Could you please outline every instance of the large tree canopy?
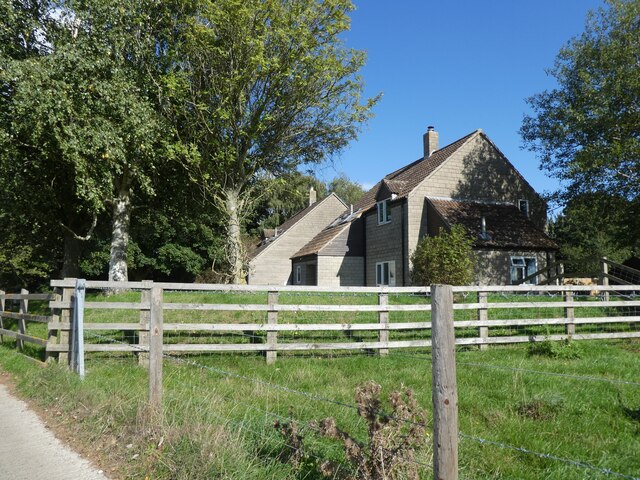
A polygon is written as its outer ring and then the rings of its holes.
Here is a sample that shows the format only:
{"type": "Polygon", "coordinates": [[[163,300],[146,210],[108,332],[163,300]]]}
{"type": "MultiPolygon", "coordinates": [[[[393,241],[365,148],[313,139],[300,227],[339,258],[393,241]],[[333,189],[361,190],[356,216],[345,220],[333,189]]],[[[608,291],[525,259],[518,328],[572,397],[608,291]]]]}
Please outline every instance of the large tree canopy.
{"type": "Polygon", "coordinates": [[[630,200],[638,197],[640,190],[640,0],[608,0],[608,7],[590,14],[583,34],[569,42],[560,52],[550,73],[558,82],[557,88],[540,93],[527,100],[534,112],[525,117],[521,131],[526,146],[540,156],[541,166],[564,183],[563,200],[579,194],[598,191],[619,195],[630,200]]]}
{"type": "Polygon", "coordinates": [[[361,103],[362,80],[356,75],[364,63],[364,54],[345,47],[339,36],[349,27],[348,13],[354,8],[349,0],[292,0],[280,1],[248,0],[202,0],[193,5],[194,12],[175,51],[177,69],[168,86],[173,93],[174,107],[173,119],[183,141],[198,153],[190,169],[191,177],[200,183],[226,219],[228,245],[229,279],[236,282],[243,278],[244,264],[241,237],[241,224],[255,197],[257,181],[266,176],[276,177],[293,170],[301,164],[324,162],[355,138],[361,125],[369,116],[373,101],[361,103]]]}
{"type": "Polygon", "coordinates": [[[627,259],[640,247],[640,239],[637,234],[640,230],[639,202],[632,202],[622,197],[603,193],[591,193],[577,196],[568,201],[562,213],[551,222],[552,233],[560,245],[560,258],[564,264],[566,273],[570,275],[583,276],[597,276],[600,268],[600,257],[606,256],[611,260],[621,263],[627,259]]]}
{"type": "Polygon", "coordinates": [[[13,48],[4,47],[0,72],[2,94],[0,109],[0,164],[4,178],[4,194],[15,208],[35,223],[39,222],[64,233],[65,249],[64,275],[77,275],[80,252],[78,242],[85,237],[103,211],[112,211],[112,230],[110,279],[127,280],[126,255],[132,198],[153,194],[153,176],[160,157],[157,153],[162,141],[162,121],[152,100],[145,76],[154,58],[156,39],[144,26],[151,22],[154,11],[147,2],[126,2],[110,3],[88,0],[76,2],[34,2],[33,6],[27,2],[13,2],[7,14],[22,20],[13,37],[13,48]]]}

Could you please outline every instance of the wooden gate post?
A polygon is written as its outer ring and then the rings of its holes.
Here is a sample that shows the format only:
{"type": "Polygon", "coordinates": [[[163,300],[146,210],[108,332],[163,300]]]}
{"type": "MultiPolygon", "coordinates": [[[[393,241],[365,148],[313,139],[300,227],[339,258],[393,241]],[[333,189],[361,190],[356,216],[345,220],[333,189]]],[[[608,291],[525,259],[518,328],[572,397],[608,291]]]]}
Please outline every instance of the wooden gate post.
{"type": "MultiPolygon", "coordinates": [[[[267,364],[274,364],[277,358],[277,330],[267,330],[267,341],[268,349],[266,352],[266,360],[267,364]]],[[[268,325],[276,325],[278,322],[278,313],[274,306],[277,306],[279,294],[275,291],[268,291],[268,306],[267,321],[268,325]]]]}
{"type": "Polygon", "coordinates": [[[153,286],[151,290],[150,301],[150,320],[149,343],[149,402],[151,409],[158,413],[161,413],[162,401],[162,385],[163,363],[163,288],[153,286]]]}
{"type": "MultiPolygon", "coordinates": [[[[149,345],[150,315],[150,310],[141,309],[140,312],[139,319],[140,327],[138,335],[138,344],[140,347],[140,352],[137,353],[138,357],[138,364],[148,368],[149,364],[149,353],[142,350],[144,349],[148,349],[149,345]]],[[[151,295],[151,290],[153,286],[153,281],[143,281],[144,286],[141,292],[141,303],[150,303],[151,295]]]]}
{"type": "Polygon", "coordinates": [[[66,350],[59,353],[58,360],[59,364],[68,365],[69,361],[70,343],[70,327],[72,319],[73,305],[73,297],[76,278],[66,278],[63,280],[73,282],[73,287],[63,287],[62,296],[62,302],[69,304],[69,306],[63,307],[61,310],[60,319],[60,323],[66,324],[64,328],[60,330],[59,339],[59,344],[67,348],[66,350]]]}
{"type": "MultiPolygon", "coordinates": [[[[389,310],[379,310],[379,321],[381,329],[379,331],[379,342],[382,344],[388,344],[389,338],[389,332],[388,328],[389,324],[389,310]]],[[[380,292],[378,295],[378,304],[384,307],[388,306],[388,293],[384,292],[380,292]]],[[[389,351],[388,347],[384,348],[380,347],[379,350],[379,355],[383,356],[388,355],[389,351]]]]}
{"type": "MultiPolygon", "coordinates": [[[[22,315],[26,315],[28,312],[28,299],[22,298],[19,302],[19,313],[22,315]]],[[[26,321],[24,317],[18,319],[18,333],[22,335],[26,335],[26,321]]],[[[24,341],[20,337],[16,337],[16,348],[23,351],[24,345],[24,341]]],[[[28,295],[29,291],[25,289],[21,289],[20,294],[23,295],[28,295]]]]}
{"type": "Polygon", "coordinates": [[[432,392],[433,416],[434,480],[458,480],[458,405],[455,354],[455,336],[453,320],[453,300],[452,287],[448,285],[432,285],[431,289],[432,295],[432,392]]]}

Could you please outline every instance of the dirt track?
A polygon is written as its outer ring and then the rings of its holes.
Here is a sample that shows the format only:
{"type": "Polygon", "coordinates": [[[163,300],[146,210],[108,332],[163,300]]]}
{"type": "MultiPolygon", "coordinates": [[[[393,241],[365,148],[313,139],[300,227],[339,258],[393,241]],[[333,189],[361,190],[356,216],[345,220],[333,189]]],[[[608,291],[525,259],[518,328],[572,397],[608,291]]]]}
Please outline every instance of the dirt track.
{"type": "Polygon", "coordinates": [[[38,416],[28,408],[26,403],[12,396],[4,385],[0,385],[0,479],[23,480],[107,480],[106,476],[57,439],[45,426],[38,416]]]}

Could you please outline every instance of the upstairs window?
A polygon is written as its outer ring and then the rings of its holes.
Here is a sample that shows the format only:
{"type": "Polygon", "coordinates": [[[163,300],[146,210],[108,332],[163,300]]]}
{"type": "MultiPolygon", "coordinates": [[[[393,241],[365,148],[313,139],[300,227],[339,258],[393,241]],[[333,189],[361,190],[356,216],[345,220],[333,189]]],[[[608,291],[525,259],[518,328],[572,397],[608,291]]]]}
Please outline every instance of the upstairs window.
{"type": "Polygon", "coordinates": [[[518,207],[521,212],[528,218],[530,213],[529,208],[529,202],[528,200],[520,199],[518,202],[518,207]]]}
{"type": "Polygon", "coordinates": [[[377,202],[377,213],[378,225],[389,223],[391,220],[391,214],[389,202],[389,199],[377,202]]]}

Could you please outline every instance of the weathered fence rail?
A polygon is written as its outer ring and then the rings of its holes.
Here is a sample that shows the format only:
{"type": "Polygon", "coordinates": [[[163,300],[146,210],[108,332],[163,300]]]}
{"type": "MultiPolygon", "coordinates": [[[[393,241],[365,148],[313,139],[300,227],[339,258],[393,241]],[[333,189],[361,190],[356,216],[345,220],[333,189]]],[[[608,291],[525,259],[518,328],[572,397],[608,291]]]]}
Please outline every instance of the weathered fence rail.
{"type": "MultiPolygon", "coordinates": [[[[163,352],[170,353],[236,352],[265,352],[268,363],[275,361],[279,352],[342,350],[373,350],[384,356],[390,349],[432,347],[430,287],[352,287],[338,288],[275,286],[255,286],[137,282],[118,283],[101,281],[86,281],[86,289],[95,292],[114,288],[136,292],[124,301],[95,297],[84,303],[86,314],[83,328],[87,336],[103,337],[111,332],[125,332],[128,341],[86,341],[84,352],[135,352],[142,364],[148,364],[150,324],[153,309],[161,309],[165,317],[161,327],[164,333],[163,352]],[[199,295],[198,302],[178,300],[188,292],[199,295]],[[394,298],[405,295],[414,297],[404,303],[398,303],[394,298]],[[151,301],[152,288],[159,291],[155,304],[151,301]],[[350,295],[344,303],[331,295],[350,295]],[[203,301],[199,297],[207,293],[219,294],[203,301]],[[310,303],[306,296],[316,295],[318,303],[310,303]],[[317,338],[324,333],[335,338],[317,338]],[[221,303],[220,293],[228,303],[221,303]]],[[[519,285],[515,286],[475,286],[453,287],[456,340],[457,345],[477,345],[485,349],[488,345],[532,342],[546,340],[640,338],[640,285],[595,286],[567,285],[547,286],[519,285]]],[[[0,292],[0,335],[15,338],[18,348],[23,348],[25,342],[35,344],[67,363],[72,345],[76,279],[51,281],[55,294],[0,292]],[[28,313],[29,300],[48,301],[51,315],[28,313]],[[47,334],[39,337],[27,332],[28,323],[46,324],[47,334]]]]}
{"type": "MultiPolygon", "coordinates": [[[[137,352],[143,363],[148,362],[150,322],[153,307],[165,313],[162,329],[165,335],[162,351],[168,353],[236,352],[265,352],[268,362],[274,362],[278,352],[329,350],[376,350],[384,356],[390,349],[432,347],[430,287],[357,287],[333,288],[274,286],[250,286],[138,282],[118,283],[99,281],[86,281],[87,290],[113,289],[138,291],[141,301],[89,301],[83,306],[87,310],[128,311],[137,316],[137,321],[111,322],[85,320],[84,328],[86,332],[116,331],[137,333],[137,343],[85,343],[85,352],[137,352]],[[233,301],[233,294],[264,294],[264,303],[218,303],[182,303],[167,300],[167,293],[176,294],[183,292],[228,294],[233,301]],[[354,296],[349,303],[304,304],[304,295],[347,294],[354,296]],[[342,331],[346,338],[341,340],[295,339],[290,334],[342,331]],[[229,313],[260,315],[260,321],[251,320],[230,321],[221,316],[229,313]],[[412,295],[416,299],[414,304],[392,304],[389,297],[395,295],[412,295]],[[235,333],[245,334],[241,342],[222,341],[213,334],[235,333]],[[369,315],[374,321],[352,321],[343,317],[356,313],[369,315]],[[295,314],[316,315],[319,319],[303,323],[295,322],[295,314]],[[170,312],[177,312],[184,317],[195,316],[197,320],[171,321],[170,312]],[[300,294],[300,303],[281,302],[285,294],[300,294]],[[197,342],[190,341],[189,334],[208,332],[211,336],[197,342]],[[354,341],[349,337],[356,332],[369,332],[370,337],[354,341]],[[403,331],[406,336],[414,333],[417,338],[392,338],[403,331]],[[152,288],[159,292],[154,305],[151,301],[152,288]],[[326,321],[332,315],[342,315],[338,321],[326,321]],[[371,303],[371,295],[377,296],[376,304],[371,303]],[[369,304],[359,301],[369,297],[369,304]],[[290,315],[283,322],[281,315],[290,315]],[[199,320],[205,314],[206,321],[199,320]]],[[[640,286],[599,286],[596,293],[593,286],[542,286],[520,285],[516,286],[476,286],[452,287],[454,297],[458,297],[452,308],[464,318],[456,318],[454,325],[458,345],[486,345],[531,342],[546,340],[640,338],[640,298],[636,296],[640,286]],[[585,326],[602,328],[615,325],[621,327],[614,331],[579,331],[585,326]],[[531,331],[531,327],[564,327],[562,332],[531,331]],[[590,315],[581,315],[582,310],[590,310],[590,315]],[[491,318],[508,316],[517,313],[513,318],[491,318]],[[549,302],[548,295],[556,296],[549,302]],[[527,310],[536,314],[526,315],[527,310]]],[[[50,332],[58,332],[47,345],[48,352],[66,355],[69,347],[75,279],[53,280],[51,285],[58,290],[58,296],[50,301],[50,306],[58,315],[53,316],[47,325],[50,332]]]]}
{"type": "Polygon", "coordinates": [[[46,347],[48,342],[47,338],[41,338],[29,333],[28,328],[29,323],[49,324],[53,318],[51,315],[42,315],[29,313],[29,301],[50,301],[57,297],[52,294],[30,293],[28,290],[22,289],[20,293],[6,293],[0,289],[0,341],[4,341],[4,336],[14,338],[16,342],[16,348],[23,351],[25,343],[29,343],[41,347],[46,347]],[[5,320],[15,321],[15,329],[7,328],[11,325],[5,324],[5,320]],[[12,310],[9,308],[11,303],[18,306],[12,310]]]}

